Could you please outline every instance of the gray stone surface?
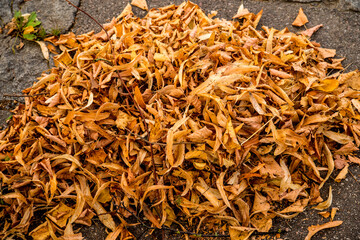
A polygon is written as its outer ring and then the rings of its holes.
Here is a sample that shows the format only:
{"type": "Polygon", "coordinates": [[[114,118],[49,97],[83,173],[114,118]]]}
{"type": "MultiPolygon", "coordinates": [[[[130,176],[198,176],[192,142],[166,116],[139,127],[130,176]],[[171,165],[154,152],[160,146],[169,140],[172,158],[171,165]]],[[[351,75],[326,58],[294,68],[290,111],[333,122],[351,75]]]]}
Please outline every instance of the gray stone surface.
{"type": "Polygon", "coordinates": [[[0,110],[0,130],[4,127],[6,120],[10,115],[11,117],[11,113],[8,111],[4,110],[0,110]]]}
{"type": "Polygon", "coordinates": [[[11,2],[7,0],[0,0],[0,26],[4,26],[6,22],[9,22],[11,20],[12,16],[11,6],[11,2]]]}
{"type": "Polygon", "coordinates": [[[360,1],[358,0],[344,0],[346,4],[348,4],[349,9],[352,10],[356,11],[360,11],[360,1]]]}
{"type": "MultiPolygon", "coordinates": [[[[42,25],[47,31],[51,31],[53,29],[60,29],[63,33],[70,29],[73,24],[75,16],[77,9],[68,4],[65,0],[31,0],[25,2],[21,7],[22,13],[30,13],[34,11],[36,12],[39,19],[42,23],[42,25]]],[[[79,0],[70,0],[74,5],[78,6],[80,2],[79,0]]]]}
{"type": "Polygon", "coordinates": [[[34,82],[36,81],[36,78],[40,76],[42,72],[48,69],[47,61],[43,59],[41,51],[39,46],[35,42],[24,41],[24,46],[21,50],[13,52],[12,48],[19,43],[18,39],[15,44],[15,38],[12,39],[8,36],[2,34],[0,38],[0,100],[4,99],[4,94],[21,94],[22,90],[30,86],[34,82]]]}
{"type": "MultiPolygon", "coordinates": [[[[17,10],[21,10],[22,13],[30,13],[34,11],[37,13],[38,19],[42,22],[42,26],[49,32],[53,29],[59,29],[64,33],[72,27],[77,10],[73,7],[68,4],[65,0],[26,0],[28,1],[20,0],[0,0],[0,26],[4,26],[7,22],[11,21],[14,14],[17,10]]],[[[81,0],[73,0],[71,1],[74,5],[79,6],[81,0]]]]}

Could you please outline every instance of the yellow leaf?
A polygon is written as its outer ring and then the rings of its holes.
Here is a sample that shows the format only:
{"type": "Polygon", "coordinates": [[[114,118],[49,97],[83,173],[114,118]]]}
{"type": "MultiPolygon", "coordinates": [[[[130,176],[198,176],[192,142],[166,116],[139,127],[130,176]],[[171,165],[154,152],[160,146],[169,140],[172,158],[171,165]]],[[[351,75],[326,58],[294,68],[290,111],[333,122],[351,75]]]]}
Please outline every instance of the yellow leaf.
{"type": "Polygon", "coordinates": [[[253,214],[257,213],[262,212],[266,213],[269,209],[270,211],[270,205],[266,198],[267,197],[262,196],[258,191],[255,191],[255,196],[253,205],[252,210],[253,214]]]}
{"type": "Polygon", "coordinates": [[[54,63],[56,67],[61,66],[59,65],[63,65],[67,66],[70,65],[73,61],[73,60],[67,50],[63,51],[60,55],[54,57],[54,63]]]}
{"type": "Polygon", "coordinates": [[[207,164],[206,162],[193,162],[194,167],[198,170],[204,170],[206,168],[207,164]]]}
{"type": "Polygon", "coordinates": [[[318,48],[317,49],[319,53],[320,57],[324,58],[322,59],[333,57],[336,55],[336,50],[334,49],[318,48]]]}
{"type": "Polygon", "coordinates": [[[35,31],[34,27],[33,26],[29,26],[25,28],[24,29],[24,30],[23,34],[26,35],[24,34],[29,34],[35,31]]]}
{"type": "Polygon", "coordinates": [[[154,56],[154,60],[157,61],[162,62],[166,61],[170,61],[170,59],[166,56],[163,54],[159,53],[155,53],[154,56]]]}
{"type": "Polygon", "coordinates": [[[185,159],[199,159],[206,160],[208,159],[207,154],[203,151],[194,150],[194,151],[187,152],[185,156],[185,159]]]}
{"type": "Polygon", "coordinates": [[[139,88],[140,87],[136,86],[134,92],[134,98],[137,103],[141,108],[146,109],[146,105],[143,98],[139,88]]]}
{"type": "Polygon", "coordinates": [[[223,205],[221,199],[220,201],[211,189],[205,182],[201,177],[199,179],[199,183],[195,184],[195,189],[201,193],[207,200],[209,200],[212,205],[217,208],[221,207],[223,205]]]}
{"type": "Polygon", "coordinates": [[[259,214],[255,214],[251,219],[251,224],[258,230],[256,231],[263,232],[268,232],[272,226],[272,220],[271,216],[263,214],[264,213],[257,213],[259,214]]]}
{"type": "Polygon", "coordinates": [[[237,12],[235,16],[233,16],[233,19],[238,18],[240,18],[250,13],[248,10],[249,9],[244,8],[244,6],[242,3],[239,7],[237,12]]]}
{"type": "Polygon", "coordinates": [[[66,205],[62,202],[50,211],[48,212],[47,217],[60,227],[65,227],[69,218],[71,217],[74,212],[74,209],[71,208],[66,205]]]}
{"type": "Polygon", "coordinates": [[[332,203],[332,198],[333,198],[331,185],[329,188],[329,196],[327,200],[318,204],[315,208],[314,206],[313,209],[320,210],[324,210],[330,207],[332,203]]]}
{"type": "Polygon", "coordinates": [[[34,239],[39,240],[45,240],[49,239],[50,235],[50,233],[48,229],[48,222],[44,222],[28,234],[34,239]]]}
{"type": "Polygon", "coordinates": [[[339,81],[336,79],[322,79],[319,84],[316,88],[318,90],[327,92],[331,92],[338,88],[339,84],[339,81]]]}

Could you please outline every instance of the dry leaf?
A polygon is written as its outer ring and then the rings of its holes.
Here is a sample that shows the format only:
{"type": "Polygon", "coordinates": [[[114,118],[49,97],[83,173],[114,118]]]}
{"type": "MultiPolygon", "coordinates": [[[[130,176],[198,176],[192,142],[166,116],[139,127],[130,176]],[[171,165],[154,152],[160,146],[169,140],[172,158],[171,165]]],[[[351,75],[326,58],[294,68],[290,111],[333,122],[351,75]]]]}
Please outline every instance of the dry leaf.
{"type": "Polygon", "coordinates": [[[317,49],[318,51],[320,56],[324,59],[326,58],[330,58],[335,56],[336,54],[336,50],[334,49],[318,48],[317,49]]]}
{"type": "Polygon", "coordinates": [[[132,0],[131,5],[138,7],[143,10],[148,11],[148,7],[146,1],[147,0],[132,0]]]}
{"type": "Polygon", "coordinates": [[[38,43],[41,49],[43,55],[46,60],[49,60],[49,52],[47,47],[44,41],[36,41],[36,43],[38,43]]]}
{"type": "Polygon", "coordinates": [[[250,13],[248,10],[249,9],[244,8],[244,6],[242,3],[239,7],[237,12],[235,16],[233,16],[233,19],[238,18],[240,18],[250,13]]]}
{"type": "Polygon", "coordinates": [[[121,13],[117,18],[118,19],[120,19],[128,15],[133,13],[132,10],[131,5],[128,3],[121,13]]]}
{"type": "Polygon", "coordinates": [[[341,182],[341,180],[345,179],[348,172],[349,165],[347,163],[346,165],[339,173],[336,177],[335,180],[337,182],[341,182]]]}
{"type": "Polygon", "coordinates": [[[322,27],[323,27],[323,24],[319,24],[321,25],[317,25],[313,27],[301,32],[303,35],[310,37],[322,27]]]}
{"type": "Polygon", "coordinates": [[[330,207],[332,203],[332,198],[333,198],[331,185],[329,188],[329,195],[327,200],[321,203],[320,203],[315,207],[313,207],[313,209],[320,210],[324,210],[330,207]]]}
{"type": "Polygon", "coordinates": [[[339,209],[340,208],[332,208],[331,211],[331,220],[332,222],[334,218],[336,213],[339,209]]]}
{"type": "Polygon", "coordinates": [[[335,227],[336,227],[342,224],[344,222],[342,221],[332,221],[334,222],[330,222],[320,225],[315,225],[308,227],[309,232],[305,239],[305,240],[309,240],[318,232],[324,229],[335,227]]]}
{"type": "Polygon", "coordinates": [[[297,26],[299,27],[304,25],[308,22],[309,22],[305,14],[304,13],[302,7],[301,9],[300,7],[299,12],[296,18],[292,24],[293,26],[297,26]]]}

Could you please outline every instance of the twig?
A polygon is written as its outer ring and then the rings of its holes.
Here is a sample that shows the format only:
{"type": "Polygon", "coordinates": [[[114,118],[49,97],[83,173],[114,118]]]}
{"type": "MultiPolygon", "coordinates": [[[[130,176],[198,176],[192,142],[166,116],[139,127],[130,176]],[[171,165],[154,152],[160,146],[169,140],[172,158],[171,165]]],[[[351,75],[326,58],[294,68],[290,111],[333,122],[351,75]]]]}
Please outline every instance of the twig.
{"type": "Polygon", "coordinates": [[[240,144],[241,146],[247,142],[248,141],[259,132],[264,128],[265,128],[266,125],[276,117],[277,116],[274,116],[269,120],[261,127],[256,131],[248,138],[245,140],[240,144]]]}
{"type": "Polygon", "coordinates": [[[104,30],[106,34],[108,39],[110,40],[110,38],[107,31],[105,29],[98,21],[85,11],[80,8],[79,7],[75,5],[71,2],[68,0],[64,0],[67,2],[72,6],[86,15],[91,19],[104,30]]]}
{"type": "MultiPolygon", "coordinates": [[[[149,137],[150,133],[149,128],[147,123],[146,123],[144,115],[143,115],[141,107],[138,105],[134,98],[133,94],[132,94],[119,73],[118,70],[115,70],[121,82],[121,83],[125,88],[134,104],[139,111],[144,127],[146,128],[147,134],[149,137]]],[[[158,181],[157,175],[155,163],[153,152],[153,143],[149,142],[150,146],[150,151],[152,164],[153,166],[153,172],[155,184],[156,186],[158,181]]],[[[160,194],[158,192],[158,194],[160,198],[160,194]]]]}
{"type": "MultiPolygon", "coordinates": [[[[156,142],[152,142],[147,139],[146,138],[139,135],[126,128],[125,128],[129,133],[130,134],[131,134],[135,136],[139,139],[140,139],[149,144],[165,146],[167,145],[166,143],[156,142]]],[[[190,144],[205,144],[205,142],[174,142],[173,145],[190,144]]],[[[119,135],[117,136],[122,136],[126,137],[128,135],[119,135]]]]}
{"type": "Polygon", "coordinates": [[[352,172],[349,170],[348,170],[351,175],[358,184],[359,182],[352,172]]]}

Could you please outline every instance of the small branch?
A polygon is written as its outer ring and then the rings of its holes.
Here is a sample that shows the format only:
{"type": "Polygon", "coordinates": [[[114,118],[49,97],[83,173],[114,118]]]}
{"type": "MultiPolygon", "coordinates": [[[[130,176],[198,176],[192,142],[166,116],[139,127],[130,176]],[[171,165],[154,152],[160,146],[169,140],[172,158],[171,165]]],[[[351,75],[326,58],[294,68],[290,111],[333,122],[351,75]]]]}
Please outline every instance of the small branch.
{"type": "Polygon", "coordinates": [[[259,132],[263,129],[264,129],[267,124],[275,118],[275,116],[274,116],[269,120],[261,127],[256,131],[248,138],[245,140],[240,144],[241,146],[247,142],[248,141],[259,132]]]}
{"type": "Polygon", "coordinates": [[[91,19],[104,30],[107,36],[108,40],[110,40],[110,38],[107,31],[105,29],[98,21],[85,11],[80,8],[79,7],[75,5],[71,2],[69,0],[65,0],[66,2],[75,8],[79,11],[80,11],[86,15],[91,19]]]}
{"type": "MultiPolygon", "coordinates": [[[[152,142],[146,139],[146,138],[139,135],[126,128],[125,128],[129,133],[130,134],[134,135],[136,137],[140,140],[142,140],[147,143],[149,144],[156,145],[166,146],[167,145],[166,143],[156,142],[152,142]]],[[[173,145],[190,144],[205,144],[205,142],[174,142],[173,145]]],[[[126,137],[128,135],[119,135],[117,136],[122,136],[126,137]]]]}
{"type": "Polygon", "coordinates": [[[354,179],[358,184],[359,182],[353,173],[349,170],[348,171],[350,174],[354,179]]]}

